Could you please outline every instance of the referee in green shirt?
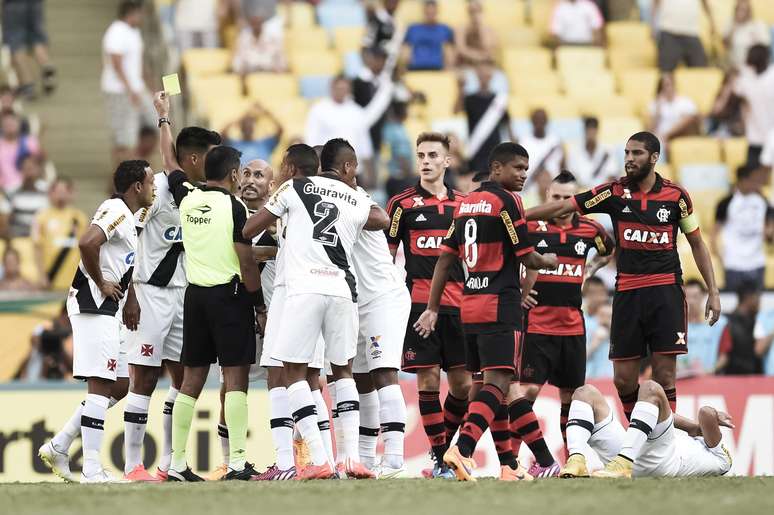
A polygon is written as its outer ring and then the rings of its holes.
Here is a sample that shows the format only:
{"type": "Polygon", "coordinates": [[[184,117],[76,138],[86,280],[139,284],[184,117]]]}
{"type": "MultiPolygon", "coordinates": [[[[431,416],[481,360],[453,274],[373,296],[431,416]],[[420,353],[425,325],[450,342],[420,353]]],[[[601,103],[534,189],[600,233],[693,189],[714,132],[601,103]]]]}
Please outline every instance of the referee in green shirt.
{"type": "Polygon", "coordinates": [[[246,461],[247,409],[247,391],[249,368],[255,360],[256,349],[254,308],[262,303],[257,265],[252,256],[251,241],[241,235],[247,216],[246,206],[231,193],[236,189],[241,154],[234,148],[221,146],[211,149],[205,159],[205,185],[193,185],[178,164],[173,149],[169,115],[169,103],[164,93],[158,93],[155,100],[161,132],[161,146],[165,169],[172,170],[168,177],[169,188],[180,211],[188,286],[185,293],[184,308],[182,363],[184,367],[184,378],[173,408],[172,461],[167,478],[174,481],[203,481],[187,467],[186,446],[196,401],[206,380],[211,364],[217,362],[222,366],[226,393],[224,407],[230,447],[229,470],[224,479],[247,480],[258,472],[246,461]]]}

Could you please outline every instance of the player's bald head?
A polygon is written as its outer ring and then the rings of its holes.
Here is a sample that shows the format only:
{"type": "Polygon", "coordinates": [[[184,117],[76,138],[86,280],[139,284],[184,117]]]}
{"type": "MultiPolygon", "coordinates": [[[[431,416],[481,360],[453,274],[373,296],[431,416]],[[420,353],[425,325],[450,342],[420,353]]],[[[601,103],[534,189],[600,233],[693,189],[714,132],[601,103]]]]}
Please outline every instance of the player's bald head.
{"type": "Polygon", "coordinates": [[[266,161],[262,159],[255,159],[248,162],[245,166],[245,168],[253,172],[259,171],[267,178],[265,179],[269,181],[273,180],[274,171],[271,165],[266,161]]]}

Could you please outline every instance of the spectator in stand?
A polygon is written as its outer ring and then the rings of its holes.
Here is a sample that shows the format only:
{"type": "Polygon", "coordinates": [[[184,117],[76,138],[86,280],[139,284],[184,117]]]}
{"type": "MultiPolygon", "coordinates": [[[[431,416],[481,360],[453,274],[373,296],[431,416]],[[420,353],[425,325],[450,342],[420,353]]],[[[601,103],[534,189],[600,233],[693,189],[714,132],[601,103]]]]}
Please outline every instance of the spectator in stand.
{"type": "Polygon", "coordinates": [[[599,120],[595,117],[583,117],[584,131],[584,140],[582,145],[574,145],[569,149],[567,157],[567,167],[576,177],[580,185],[588,187],[594,186],[619,175],[620,170],[615,155],[615,151],[612,147],[598,143],[599,120]]]}
{"type": "Polygon", "coordinates": [[[352,82],[352,96],[355,103],[365,109],[375,100],[379,102],[379,106],[373,105],[380,113],[375,114],[378,118],[369,131],[373,150],[377,152],[381,148],[383,127],[386,120],[391,101],[394,88],[392,79],[389,75],[389,71],[384,71],[388,56],[385,49],[380,46],[362,49],[363,65],[359,74],[352,82]]]}
{"type": "Polygon", "coordinates": [[[308,114],[305,132],[305,142],[309,145],[323,145],[329,140],[335,138],[344,138],[351,144],[356,151],[360,165],[365,169],[369,181],[371,179],[368,168],[374,153],[369,132],[371,125],[377,120],[368,111],[355,103],[351,97],[351,84],[346,77],[340,75],[331,80],[331,97],[320,100],[312,106],[308,114]]]}
{"type": "Polygon", "coordinates": [[[774,310],[770,310],[763,312],[759,312],[754,329],[755,347],[755,353],[763,358],[763,373],[768,376],[774,376],[774,345],[771,344],[774,342],[774,310]]]}
{"type": "Polygon", "coordinates": [[[191,48],[216,48],[220,46],[219,39],[219,24],[227,9],[227,2],[223,0],[176,0],[175,9],[175,32],[179,50],[182,53],[191,48]]]}
{"type": "Polygon", "coordinates": [[[448,25],[438,22],[438,2],[434,0],[425,0],[423,9],[424,19],[422,23],[412,24],[407,30],[404,41],[403,57],[409,70],[441,70],[455,65],[454,40],[454,32],[448,25]]]}
{"type": "Polygon", "coordinates": [[[603,31],[604,25],[604,20],[598,6],[590,0],[561,0],[555,5],[550,22],[550,31],[555,43],[561,45],[602,45],[604,41],[603,31]]]}
{"type": "MultiPolygon", "coordinates": [[[[20,135],[28,135],[30,132],[30,123],[28,119],[19,108],[19,103],[17,102],[17,98],[12,89],[6,85],[0,87],[0,112],[2,113],[10,111],[16,113],[19,118],[20,124],[20,135]]],[[[2,130],[0,127],[0,134],[2,130]]]]}
{"type": "Polygon", "coordinates": [[[111,132],[113,147],[112,155],[114,164],[133,157],[140,128],[142,125],[155,126],[157,119],[150,95],[145,84],[143,55],[144,47],[140,27],[143,18],[142,3],[138,0],[123,0],[119,5],[118,18],[109,26],[102,39],[103,65],[101,81],[101,88],[105,97],[108,126],[111,132]]]}
{"type": "Polygon", "coordinates": [[[283,134],[283,128],[279,120],[269,111],[264,108],[260,103],[256,102],[247,113],[238,119],[227,124],[220,132],[221,136],[224,140],[224,144],[235,148],[242,153],[241,159],[244,164],[253,160],[258,159],[269,161],[283,134]],[[267,119],[274,127],[270,135],[260,138],[255,138],[255,127],[257,122],[263,118],[267,119]],[[239,125],[240,139],[229,138],[229,134],[236,125],[239,125]]]}
{"type": "Polygon", "coordinates": [[[723,81],[714,101],[708,117],[708,124],[707,131],[708,135],[719,137],[738,137],[744,135],[744,123],[742,117],[741,104],[735,96],[733,92],[734,83],[736,79],[737,71],[729,71],[724,74],[723,81]]]}
{"type": "Polygon", "coordinates": [[[14,379],[29,381],[69,379],[72,374],[72,330],[65,306],[63,306],[59,313],[49,322],[41,324],[34,329],[31,338],[30,353],[20,367],[14,379]]]}
{"type": "Polygon", "coordinates": [[[19,252],[8,244],[3,254],[3,275],[0,281],[0,291],[8,291],[27,292],[36,290],[35,285],[21,275],[21,258],[19,252]]]}
{"type": "Polygon", "coordinates": [[[677,95],[673,74],[665,73],[660,77],[656,91],[657,97],[649,104],[649,113],[648,130],[656,134],[663,144],[667,145],[670,140],[677,137],[697,133],[700,119],[697,107],[690,98],[677,95]]]}
{"type": "Polygon", "coordinates": [[[657,10],[658,30],[658,61],[659,69],[663,72],[671,72],[682,62],[691,67],[707,67],[707,57],[699,36],[700,32],[700,9],[703,7],[709,19],[711,37],[715,36],[716,32],[713,14],[708,0],[654,0],[654,6],[657,10]]]}
{"type": "Polygon", "coordinates": [[[532,112],[530,117],[533,133],[519,137],[519,143],[526,148],[530,156],[530,172],[525,190],[529,194],[537,194],[543,197],[550,181],[560,172],[564,158],[564,152],[562,143],[558,137],[547,132],[547,128],[549,121],[547,113],[544,109],[540,108],[532,112]]]}
{"type": "Polygon", "coordinates": [[[362,47],[369,48],[379,46],[383,48],[390,54],[397,51],[400,43],[396,38],[396,36],[400,37],[399,31],[395,17],[395,13],[399,5],[399,0],[381,0],[381,2],[372,0],[366,3],[366,18],[367,16],[366,29],[362,47]]]}
{"type": "Polygon", "coordinates": [[[0,191],[0,240],[5,240],[9,238],[9,233],[10,217],[12,209],[6,194],[1,188],[0,191]]]}
{"type": "Polygon", "coordinates": [[[734,85],[734,95],[742,100],[742,112],[745,128],[745,135],[748,141],[748,147],[747,164],[754,167],[760,165],[760,155],[767,136],[774,128],[774,66],[770,66],[770,55],[768,47],[761,45],[753,45],[748,52],[747,61],[747,66],[741,70],[734,85]]]}
{"type": "Polygon", "coordinates": [[[30,154],[24,157],[21,164],[22,180],[20,187],[9,193],[9,199],[11,211],[10,233],[12,237],[26,237],[30,236],[32,224],[37,213],[49,206],[45,182],[43,178],[43,170],[42,163],[38,157],[30,154]]]}
{"type": "Polygon", "coordinates": [[[404,125],[408,115],[408,105],[404,102],[393,102],[383,129],[382,139],[389,152],[389,160],[386,165],[389,175],[385,186],[387,198],[391,198],[416,182],[414,174],[414,147],[404,125]]]}
{"type": "Polygon", "coordinates": [[[287,58],[285,53],[284,30],[282,19],[276,15],[276,6],[270,6],[262,8],[256,8],[253,14],[247,18],[247,24],[240,32],[236,42],[232,63],[232,70],[236,73],[244,75],[254,72],[284,72],[288,70],[287,58]]]}
{"type": "Polygon", "coordinates": [[[753,168],[746,165],[737,169],[737,181],[734,191],[718,203],[715,216],[716,221],[711,240],[711,246],[715,255],[721,257],[725,273],[725,286],[727,290],[735,291],[744,283],[748,282],[762,287],[764,283],[766,258],[765,253],[765,243],[774,240],[774,212],[762,193],[762,189],[767,180],[766,171],[762,168],[753,168]]]}
{"type": "Polygon", "coordinates": [[[494,29],[484,23],[483,12],[483,7],[480,0],[468,0],[468,11],[469,19],[467,24],[458,28],[455,32],[455,46],[458,59],[458,65],[467,66],[472,66],[485,61],[490,62],[495,60],[499,53],[499,43],[494,29]]]}
{"type": "Polygon", "coordinates": [[[49,188],[49,207],[38,212],[34,220],[31,233],[35,254],[35,262],[42,287],[58,290],[68,290],[80,258],[78,247],[78,241],[88,227],[89,219],[84,213],[72,205],[74,197],[74,186],[69,178],[60,176],[53,181],[49,188]]]}
{"type": "Polygon", "coordinates": [[[733,17],[724,35],[724,42],[729,54],[729,63],[733,69],[741,70],[745,65],[749,49],[756,44],[767,46],[771,44],[771,35],[768,27],[764,21],[754,19],[750,0],[737,0],[733,17]]]}
{"type": "Polygon", "coordinates": [[[138,141],[135,153],[136,158],[149,162],[152,169],[157,170],[162,167],[159,149],[159,132],[156,127],[144,126],[139,129],[138,141]]]}
{"type": "Polygon", "coordinates": [[[770,177],[772,169],[774,165],[774,129],[772,129],[767,136],[766,141],[763,147],[759,160],[761,166],[765,168],[770,177]]]}
{"type": "Polygon", "coordinates": [[[584,321],[586,329],[587,349],[587,378],[598,377],[613,377],[613,372],[608,357],[610,324],[612,312],[609,297],[609,292],[603,281],[594,275],[584,280],[583,289],[583,303],[584,321]]]}
{"type": "Polygon", "coordinates": [[[14,68],[20,83],[18,94],[27,100],[35,97],[35,87],[33,83],[33,73],[27,63],[27,51],[32,50],[34,57],[41,69],[41,75],[43,90],[46,95],[53,92],[56,86],[55,69],[51,63],[48,50],[48,37],[45,28],[43,0],[2,0],[2,26],[3,44],[10,48],[14,68]]]}
{"type": "Polygon", "coordinates": [[[492,150],[502,141],[515,139],[510,128],[510,118],[508,112],[508,93],[495,93],[490,86],[494,71],[494,65],[492,61],[482,60],[475,67],[479,89],[475,93],[466,95],[464,91],[464,78],[460,77],[458,84],[458,95],[454,113],[464,112],[466,116],[469,136],[467,148],[464,154],[468,156],[469,162],[469,170],[473,173],[484,173],[488,176],[489,168],[489,156],[492,150]]]}
{"type": "Polygon", "coordinates": [[[2,118],[0,124],[2,131],[0,138],[0,187],[7,192],[15,190],[20,186],[22,181],[21,166],[23,160],[27,155],[42,156],[43,154],[39,141],[36,137],[22,134],[19,116],[14,111],[6,111],[1,114],[2,118]]]}
{"type": "Polygon", "coordinates": [[[763,370],[761,355],[758,351],[754,335],[754,329],[760,305],[761,294],[759,285],[751,283],[743,283],[737,290],[738,303],[735,311],[727,316],[728,321],[721,338],[717,368],[722,373],[726,375],[738,375],[761,374],[763,370]]]}
{"type": "Polygon", "coordinates": [[[690,353],[677,355],[677,373],[679,378],[700,375],[711,375],[716,374],[720,341],[727,322],[726,316],[722,315],[714,325],[710,326],[707,322],[705,316],[705,310],[707,291],[705,284],[696,279],[690,279],[685,282],[684,288],[687,308],[688,308],[687,317],[688,322],[687,331],[690,342],[690,353]]]}

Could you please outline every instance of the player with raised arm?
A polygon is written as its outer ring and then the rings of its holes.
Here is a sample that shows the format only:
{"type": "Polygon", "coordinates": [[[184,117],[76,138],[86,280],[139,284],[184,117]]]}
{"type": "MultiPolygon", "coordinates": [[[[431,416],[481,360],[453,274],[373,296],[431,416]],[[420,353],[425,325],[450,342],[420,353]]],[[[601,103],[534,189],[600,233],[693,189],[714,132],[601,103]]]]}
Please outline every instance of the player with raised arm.
{"type": "Polygon", "coordinates": [[[570,455],[560,474],[564,478],[588,477],[587,457],[592,450],[606,466],[602,469],[590,474],[597,478],[666,477],[717,476],[726,474],[732,466],[732,457],[722,442],[721,427],[735,428],[729,415],[708,406],[700,407],[696,421],[674,414],[663,388],[655,381],[647,380],[640,385],[637,401],[632,412],[629,427],[625,430],[613,416],[612,411],[598,389],[590,385],[578,388],[573,395],[567,429],[568,448],[570,455]]]}
{"type": "MultiPolygon", "coordinates": [[[[141,209],[135,216],[135,224],[138,229],[138,248],[132,284],[129,289],[124,314],[127,327],[127,350],[132,378],[124,412],[125,430],[124,434],[125,478],[134,481],[166,480],[171,458],[171,434],[172,408],[182,381],[183,369],[180,360],[183,342],[183,301],[187,280],[185,274],[180,212],[172,199],[166,173],[160,172],[154,175],[155,194],[152,206],[141,209]],[[148,409],[151,397],[162,371],[162,364],[170,374],[171,382],[164,404],[163,419],[163,446],[156,476],[149,475],[142,462],[142,451],[148,417],[148,409]]],[[[174,149],[180,166],[192,180],[198,182],[204,180],[204,163],[207,152],[222,142],[217,132],[198,127],[186,127],[179,132],[174,149]]],[[[156,97],[154,103],[160,121],[169,120],[170,113],[168,98],[156,97]]],[[[162,132],[160,144],[172,148],[171,132],[166,123],[161,122],[162,132]]]]}
{"type": "MultiPolygon", "coordinates": [[[[316,170],[299,170],[299,174],[279,187],[265,206],[248,220],[243,231],[245,237],[252,238],[283,216],[287,215],[286,256],[287,295],[280,325],[282,331],[271,351],[272,357],[282,361],[290,404],[296,426],[309,447],[312,463],[297,474],[300,479],[324,479],[333,477],[334,472],[320,434],[315,402],[307,378],[307,372],[319,346],[321,333],[325,342],[325,358],[330,361],[336,384],[337,409],[342,426],[344,446],[338,451],[346,454],[345,471],[348,477],[369,478],[375,476],[358,461],[359,407],[357,392],[351,372],[351,361],[356,354],[357,338],[356,284],[352,269],[352,249],[361,230],[384,230],[390,224],[386,213],[363,194],[353,190],[336,174],[325,173],[315,177],[316,170]],[[305,324],[298,323],[299,312],[304,314],[305,324]]],[[[307,145],[294,145],[287,151],[302,152],[317,160],[314,150],[307,145]]]]}
{"type": "MultiPolygon", "coordinates": [[[[526,410],[526,404],[534,403],[544,384],[548,382],[558,388],[561,403],[560,428],[564,440],[567,416],[573,391],[585,384],[586,356],[585,326],[581,306],[582,300],[581,287],[587,272],[586,263],[588,254],[593,248],[596,254],[590,270],[608,261],[615,244],[601,225],[589,218],[570,213],[559,218],[528,222],[529,238],[537,252],[556,254],[559,263],[556,270],[528,270],[522,285],[523,306],[527,309],[525,338],[520,352],[519,373],[519,397],[513,404],[519,421],[515,428],[537,459],[529,473],[536,478],[558,475],[559,467],[544,442],[542,432],[532,417],[523,417],[520,412],[526,410]],[[535,290],[534,298],[530,293],[535,290]]],[[[571,172],[563,171],[549,184],[546,197],[554,201],[568,199],[577,193],[577,182],[571,172]]]]}
{"type": "MultiPolygon", "coordinates": [[[[441,254],[435,267],[427,307],[413,326],[421,337],[426,338],[435,330],[442,296],[451,268],[459,261],[464,261],[468,272],[460,308],[466,336],[467,369],[472,372],[483,372],[483,386],[471,401],[457,443],[446,452],[443,459],[460,480],[475,481],[472,473],[476,465],[471,456],[479,439],[489,427],[498,412],[502,411],[516,368],[522,328],[521,294],[519,280],[520,265],[533,269],[556,269],[557,256],[537,253],[530,243],[520,197],[514,192],[521,191],[526,180],[529,161],[528,152],[518,144],[508,142],[496,145],[489,157],[490,179],[462,200],[454,215],[454,220],[441,246],[441,254]]],[[[501,480],[529,479],[514,458],[510,464],[501,466],[501,480]]]]}
{"type": "Polygon", "coordinates": [[[676,404],[676,355],[687,353],[687,331],[685,297],[681,286],[682,274],[676,241],[679,230],[685,234],[700,272],[709,290],[705,316],[712,326],[720,316],[720,298],[708,249],[702,239],[690,197],[684,189],[659,175],[655,169],[660,153],[660,143],[656,136],[648,132],[639,132],[630,137],[625,146],[626,177],[596,187],[566,200],[552,202],[527,210],[527,220],[545,220],[560,217],[576,211],[582,213],[605,213],[611,216],[617,247],[617,277],[614,301],[609,355],[614,367],[614,382],[628,419],[636,400],[641,359],[651,351],[652,378],[663,387],[673,411],[676,404]]]}
{"type": "Polygon", "coordinates": [[[430,444],[434,466],[427,476],[451,479],[455,476],[443,462],[443,456],[462,421],[468,405],[468,396],[471,385],[471,375],[465,368],[465,345],[459,309],[463,286],[464,274],[460,263],[454,262],[441,300],[437,329],[427,338],[420,338],[412,327],[427,305],[433,271],[441,251],[439,245],[452,223],[454,211],[465,196],[444,183],[445,172],[450,164],[449,139],[441,133],[421,133],[417,139],[416,161],[419,177],[417,184],[392,197],[387,205],[391,220],[387,238],[393,258],[402,244],[405,257],[406,283],[411,296],[411,313],[406,330],[403,348],[402,371],[416,373],[419,399],[419,409],[424,429],[430,444]],[[449,391],[442,407],[440,399],[440,386],[441,370],[446,372],[449,391]]]}
{"type": "Polygon", "coordinates": [[[146,160],[123,161],[114,172],[113,181],[115,194],[98,208],[89,228],[79,241],[81,260],[75,274],[67,299],[67,309],[73,332],[73,377],[87,381],[88,394],[66,425],[54,438],[39,449],[39,456],[55,473],[67,481],[72,481],[67,451],[77,432],[75,428],[80,427],[83,446],[83,465],[80,483],[110,483],[119,481],[106,472],[101,464],[100,451],[104,435],[104,422],[107,409],[125,396],[128,385],[128,371],[125,354],[121,348],[121,322],[118,317],[125,304],[124,298],[131,280],[137,245],[137,234],[134,222],[135,213],[152,204],[154,192],[153,172],[146,160]]]}

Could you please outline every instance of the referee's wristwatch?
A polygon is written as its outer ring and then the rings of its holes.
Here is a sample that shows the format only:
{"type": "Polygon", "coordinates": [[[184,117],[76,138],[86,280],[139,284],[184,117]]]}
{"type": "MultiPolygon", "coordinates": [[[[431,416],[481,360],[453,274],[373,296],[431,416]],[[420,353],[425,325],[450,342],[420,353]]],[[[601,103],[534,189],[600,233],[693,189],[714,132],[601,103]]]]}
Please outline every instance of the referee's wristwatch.
{"type": "Polygon", "coordinates": [[[161,128],[162,124],[166,123],[167,124],[171,126],[171,122],[169,118],[165,117],[160,117],[158,120],[158,127],[161,128]]]}

